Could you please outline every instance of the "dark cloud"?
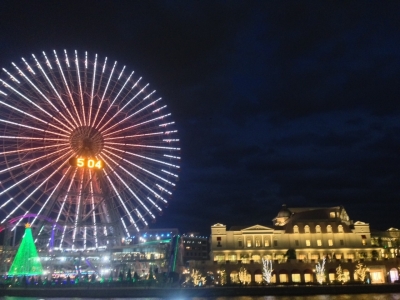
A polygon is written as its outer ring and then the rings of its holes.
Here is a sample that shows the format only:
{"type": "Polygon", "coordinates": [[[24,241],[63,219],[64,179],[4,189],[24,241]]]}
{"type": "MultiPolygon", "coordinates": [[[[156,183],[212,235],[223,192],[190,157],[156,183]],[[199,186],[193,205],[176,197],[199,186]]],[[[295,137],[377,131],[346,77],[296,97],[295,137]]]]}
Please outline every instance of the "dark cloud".
{"type": "Polygon", "coordinates": [[[163,216],[152,226],[179,227],[182,231],[193,230],[209,233],[210,225],[219,222],[235,225],[260,223],[268,226],[283,202],[290,206],[323,206],[344,205],[352,218],[365,221],[383,229],[400,226],[395,211],[398,207],[399,185],[400,108],[399,103],[400,56],[399,21],[400,4],[392,2],[251,1],[160,1],[26,2],[22,5],[9,1],[1,8],[0,65],[5,66],[32,52],[67,48],[99,53],[126,64],[144,77],[169,105],[181,134],[182,162],[181,177],[171,203],[163,216]]]}

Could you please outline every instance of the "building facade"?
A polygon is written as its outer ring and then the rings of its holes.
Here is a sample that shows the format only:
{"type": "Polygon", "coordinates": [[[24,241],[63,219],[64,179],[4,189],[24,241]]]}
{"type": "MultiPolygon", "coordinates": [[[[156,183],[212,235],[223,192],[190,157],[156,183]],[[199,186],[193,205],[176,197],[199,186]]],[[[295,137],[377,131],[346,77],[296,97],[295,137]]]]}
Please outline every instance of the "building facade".
{"type": "Polygon", "coordinates": [[[397,259],[395,255],[386,255],[385,249],[375,243],[376,238],[371,236],[369,224],[361,221],[352,222],[343,206],[323,208],[290,208],[283,206],[274,219],[272,226],[256,225],[244,228],[238,227],[233,227],[227,230],[226,225],[219,223],[211,226],[211,235],[210,239],[211,249],[210,255],[215,274],[222,270],[226,273],[231,281],[238,281],[241,273],[245,273],[249,277],[248,282],[255,283],[262,283],[262,259],[272,260],[274,271],[272,282],[281,283],[304,283],[316,281],[316,266],[323,264],[326,271],[326,281],[335,281],[337,276],[337,268],[340,267],[344,274],[344,281],[358,280],[355,270],[361,265],[365,267],[367,272],[367,280],[373,283],[391,282],[398,280],[397,259]]]}
{"type": "Polygon", "coordinates": [[[190,233],[181,235],[182,251],[182,255],[183,263],[185,264],[192,260],[199,261],[209,261],[209,251],[210,253],[209,245],[209,241],[208,237],[201,236],[197,233],[190,233]]]}

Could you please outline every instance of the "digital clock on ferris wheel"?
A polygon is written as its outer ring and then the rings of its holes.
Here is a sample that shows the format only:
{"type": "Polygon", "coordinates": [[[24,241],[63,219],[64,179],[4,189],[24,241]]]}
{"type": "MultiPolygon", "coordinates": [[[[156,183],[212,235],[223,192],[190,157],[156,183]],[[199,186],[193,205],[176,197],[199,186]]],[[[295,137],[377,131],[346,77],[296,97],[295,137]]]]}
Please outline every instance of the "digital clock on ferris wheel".
{"type": "Polygon", "coordinates": [[[69,164],[74,167],[80,168],[95,169],[103,169],[104,165],[104,162],[101,160],[93,158],[80,157],[78,158],[72,158],[69,160],[69,164]]]}

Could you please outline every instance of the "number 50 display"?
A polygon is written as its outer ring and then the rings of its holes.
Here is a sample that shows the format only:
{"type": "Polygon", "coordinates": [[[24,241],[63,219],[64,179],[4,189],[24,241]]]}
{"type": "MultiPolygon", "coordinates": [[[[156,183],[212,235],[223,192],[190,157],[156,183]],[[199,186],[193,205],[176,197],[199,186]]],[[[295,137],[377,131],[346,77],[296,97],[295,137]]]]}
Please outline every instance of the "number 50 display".
{"type": "Polygon", "coordinates": [[[98,169],[102,169],[104,165],[103,161],[101,160],[89,158],[85,158],[81,157],[79,158],[72,158],[69,160],[69,164],[72,166],[80,168],[98,169]]]}

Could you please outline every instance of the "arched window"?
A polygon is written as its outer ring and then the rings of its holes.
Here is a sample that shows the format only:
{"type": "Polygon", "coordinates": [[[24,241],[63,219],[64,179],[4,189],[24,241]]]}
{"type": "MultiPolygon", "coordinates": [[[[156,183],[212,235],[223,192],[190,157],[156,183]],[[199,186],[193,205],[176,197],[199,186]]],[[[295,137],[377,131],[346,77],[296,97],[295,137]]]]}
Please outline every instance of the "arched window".
{"type": "Polygon", "coordinates": [[[307,225],[305,225],[304,230],[305,233],[310,233],[310,227],[307,225]]]}
{"type": "Polygon", "coordinates": [[[343,230],[343,226],[341,225],[338,226],[338,231],[339,233],[343,233],[344,231],[343,230]]]}
{"type": "Polygon", "coordinates": [[[315,229],[316,233],[321,233],[321,226],[320,225],[316,225],[315,229]]]}
{"type": "Polygon", "coordinates": [[[331,225],[327,225],[327,233],[332,233],[332,226],[331,225]]]}
{"type": "Polygon", "coordinates": [[[259,269],[257,269],[254,273],[255,281],[256,283],[261,284],[263,281],[263,274],[261,270],[259,269]]]}
{"type": "Polygon", "coordinates": [[[300,283],[301,281],[301,275],[299,270],[293,270],[291,275],[292,279],[292,282],[295,283],[300,283]]]}
{"type": "Polygon", "coordinates": [[[299,228],[296,224],[293,228],[293,233],[299,233],[299,228]]]}

